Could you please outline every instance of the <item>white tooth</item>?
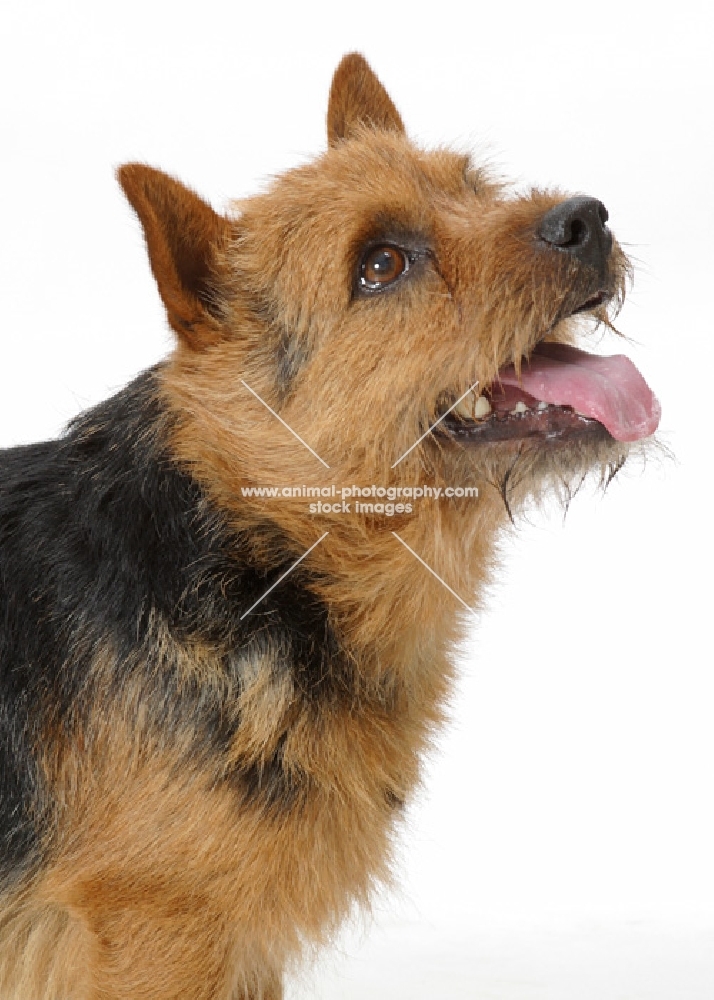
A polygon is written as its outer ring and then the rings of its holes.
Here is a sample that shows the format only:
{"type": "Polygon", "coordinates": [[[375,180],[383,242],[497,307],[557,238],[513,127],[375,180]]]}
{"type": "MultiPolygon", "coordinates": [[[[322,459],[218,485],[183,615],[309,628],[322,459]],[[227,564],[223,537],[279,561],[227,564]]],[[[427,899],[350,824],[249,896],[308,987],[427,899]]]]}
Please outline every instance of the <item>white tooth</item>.
{"type": "Polygon", "coordinates": [[[467,419],[472,419],[472,405],[470,395],[462,399],[454,408],[453,412],[467,419]]]}
{"type": "Polygon", "coordinates": [[[488,399],[484,396],[480,394],[475,404],[473,411],[473,416],[476,418],[481,418],[486,416],[491,413],[492,408],[488,399]]]}
{"type": "Polygon", "coordinates": [[[536,409],[541,412],[547,409],[549,404],[543,401],[540,401],[537,406],[536,409]]]}
{"type": "Polygon", "coordinates": [[[518,401],[515,406],[511,413],[516,414],[527,412],[528,408],[523,401],[518,401]]]}

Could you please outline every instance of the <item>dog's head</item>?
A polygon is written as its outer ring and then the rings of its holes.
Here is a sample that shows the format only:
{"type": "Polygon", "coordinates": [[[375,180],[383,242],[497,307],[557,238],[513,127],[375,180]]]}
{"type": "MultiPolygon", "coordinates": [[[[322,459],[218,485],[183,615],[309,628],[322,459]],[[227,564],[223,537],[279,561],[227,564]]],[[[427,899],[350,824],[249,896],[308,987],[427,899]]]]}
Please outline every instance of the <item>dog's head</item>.
{"type": "Polygon", "coordinates": [[[228,216],[220,216],[192,192],[160,172],[135,164],[120,168],[119,180],[144,226],[151,263],[178,345],[167,374],[168,397],[181,417],[177,450],[203,473],[227,502],[243,484],[412,483],[428,478],[442,485],[495,487],[494,503],[537,490],[543,481],[577,479],[593,467],[605,473],[623,462],[631,442],[651,436],[659,419],[659,404],[627,358],[596,358],[574,347],[583,316],[607,324],[623,300],[629,263],[609,230],[606,207],[593,198],[539,190],[517,195],[464,155],[445,149],[425,152],[409,140],[391,99],[362,57],[354,54],[344,58],[333,79],[328,112],[328,150],[317,159],[278,178],[265,193],[238,203],[228,216]]]}

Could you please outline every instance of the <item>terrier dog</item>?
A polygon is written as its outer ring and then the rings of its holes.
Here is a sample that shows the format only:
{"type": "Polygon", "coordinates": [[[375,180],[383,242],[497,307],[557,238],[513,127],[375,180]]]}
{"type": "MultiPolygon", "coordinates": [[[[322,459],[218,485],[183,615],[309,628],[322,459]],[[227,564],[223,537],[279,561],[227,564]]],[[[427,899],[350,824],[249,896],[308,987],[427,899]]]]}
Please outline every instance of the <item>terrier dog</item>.
{"type": "Polygon", "coordinates": [[[623,299],[629,269],[599,200],[538,189],[516,196],[463,154],[422,150],[408,140],[395,105],[362,57],[352,53],[336,70],[329,99],[327,152],[221,216],[176,180],[144,165],[122,166],[118,178],[143,227],[152,271],[178,342],[172,355],[105,402],[76,418],[61,439],[0,453],[0,814],[1,858],[0,993],[4,1000],[277,1000],[285,970],[305,945],[325,940],[349,910],[389,875],[392,833],[418,779],[422,753],[440,722],[452,679],[451,658],[494,562],[495,540],[512,512],[547,493],[564,494],[591,472],[606,481],[658,426],[659,404],[626,357],[595,357],[575,347],[580,315],[604,322],[623,299]]]}

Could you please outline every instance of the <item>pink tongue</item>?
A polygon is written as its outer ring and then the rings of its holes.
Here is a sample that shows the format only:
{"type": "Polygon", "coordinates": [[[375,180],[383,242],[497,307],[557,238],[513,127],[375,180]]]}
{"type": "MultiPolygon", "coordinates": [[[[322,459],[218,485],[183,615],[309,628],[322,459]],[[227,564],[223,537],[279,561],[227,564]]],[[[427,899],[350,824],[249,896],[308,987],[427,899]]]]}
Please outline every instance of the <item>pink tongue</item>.
{"type": "Polygon", "coordinates": [[[593,418],[602,423],[616,440],[633,441],[651,435],[658,425],[661,413],[660,404],[633,363],[623,355],[606,357],[596,356],[564,344],[543,343],[538,346],[528,362],[522,366],[520,380],[512,365],[500,370],[498,379],[502,385],[518,387],[543,402],[559,405],[568,405],[582,415],[593,418]]]}

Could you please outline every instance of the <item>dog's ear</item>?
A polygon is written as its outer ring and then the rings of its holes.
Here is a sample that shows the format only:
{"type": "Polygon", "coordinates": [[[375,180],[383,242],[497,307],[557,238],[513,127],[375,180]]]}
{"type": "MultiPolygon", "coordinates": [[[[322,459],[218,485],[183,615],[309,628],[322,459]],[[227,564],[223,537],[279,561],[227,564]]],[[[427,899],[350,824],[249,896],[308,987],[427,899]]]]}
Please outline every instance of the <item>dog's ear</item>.
{"type": "Polygon", "coordinates": [[[405,131],[402,119],[387,92],[362,55],[352,52],[343,58],[334,74],[330,92],[327,116],[328,141],[331,146],[350,136],[356,126],[365,125],[401,133],[405,131]]]}
{"type": "Polygon", "coordinates": [[[217,252],[229,240],[230,224],[226,218],[219,215],[195,193],[176,180],[160,171],[142,164],[132,163],[118,168],[117,177],[143,228],[152,270],[171,325],[182,340],[195,350],[219,341],[221,328],[218,319],[218,295],[216,265],[217,252]]]}

